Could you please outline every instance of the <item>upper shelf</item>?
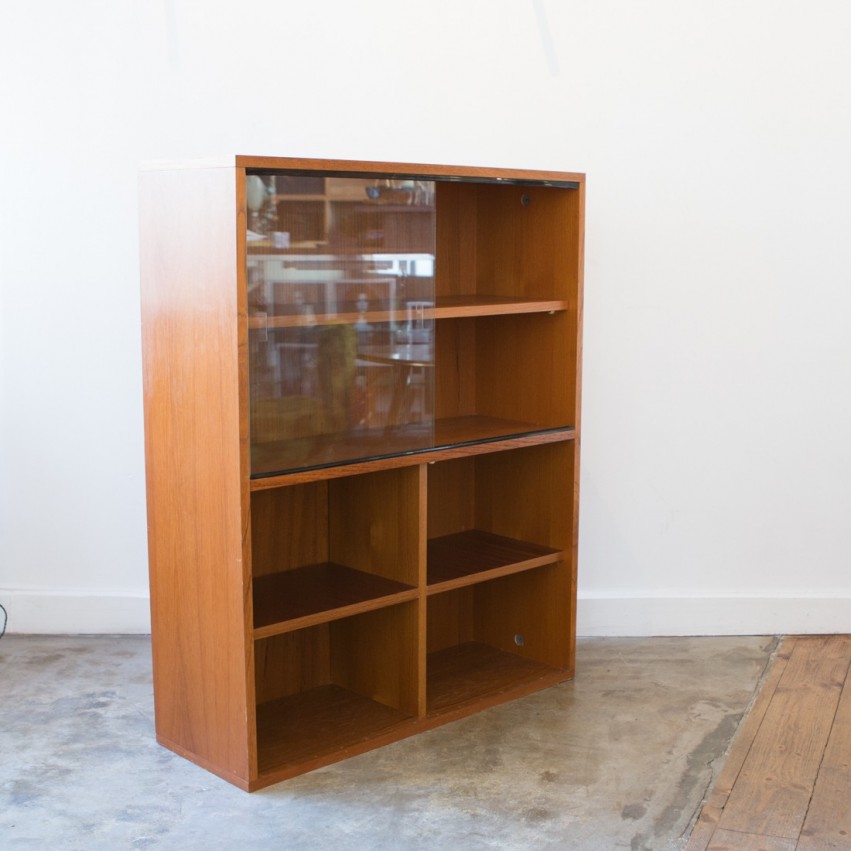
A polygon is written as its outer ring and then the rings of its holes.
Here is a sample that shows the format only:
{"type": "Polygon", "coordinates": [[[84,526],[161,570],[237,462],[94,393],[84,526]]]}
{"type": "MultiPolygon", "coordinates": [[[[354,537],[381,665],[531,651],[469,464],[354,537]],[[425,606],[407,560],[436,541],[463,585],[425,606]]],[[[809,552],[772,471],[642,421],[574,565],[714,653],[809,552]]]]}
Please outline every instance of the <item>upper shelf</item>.
{"type": "Polygon", "coordinates": [[[270,489],[282,485],[330,478],[493,452],[576,439],[576,430],[571,426],[551,427],[478,415],[438,418],[433,425],[433,430],[425,431],[415,424],[403,426],[390,430],[378,429],[351,436],[347,439],[340,435],[316,435],[308,439],[286,441],[252,448],[251,491],[270,489]]]}
{"type": "MultiPolygon", "coordinates": [[[[551,313],[568,309],[569,303],[563,299],[545,299],[509,298],[485,295],[437,296],[434,306],[421,308],[417,313],[417,320],[427,320],[532,313],[551,313]]],[[[295,327],[334,323],[353,324],[360,320],[366,320],[372,323],[405,321],[409,316],[406,307],[402,306],[394,309],[370,310],[364,313],[346,308],[333,313],[297,313],[278,315],[256,314],[249,317],[249,329],[261,329],[295,327]]]]}

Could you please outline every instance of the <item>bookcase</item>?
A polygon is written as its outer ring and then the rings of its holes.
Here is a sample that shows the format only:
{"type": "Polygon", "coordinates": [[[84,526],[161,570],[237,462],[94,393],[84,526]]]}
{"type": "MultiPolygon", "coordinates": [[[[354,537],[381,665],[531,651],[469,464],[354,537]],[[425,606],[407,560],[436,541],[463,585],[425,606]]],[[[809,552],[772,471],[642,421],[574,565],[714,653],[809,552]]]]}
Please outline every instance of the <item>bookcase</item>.
{"type": "Polygon", "coordinates": [[[147,499],[156,729],[158,742],[244,789],[257,789],[565,680],[574,674],[584,213],[583,174],[427,165],[238,156],[227,160],[151,165],[140,172],[140,236],[147,499]]]}

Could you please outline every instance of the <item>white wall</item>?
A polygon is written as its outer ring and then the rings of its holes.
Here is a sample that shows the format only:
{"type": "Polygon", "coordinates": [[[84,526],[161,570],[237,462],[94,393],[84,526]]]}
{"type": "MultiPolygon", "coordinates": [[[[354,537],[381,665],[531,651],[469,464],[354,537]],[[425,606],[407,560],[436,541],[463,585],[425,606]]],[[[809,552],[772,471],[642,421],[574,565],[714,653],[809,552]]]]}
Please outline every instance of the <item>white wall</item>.
{"type": "Polygon", "coordinates": [[[306,2],[175,0],[35,0],[3,4],[0,19],[0,591],[13,632],[146,631],[147,603],[136,220],[136,171],[140,161],[234,153],[452,163],[587,171],[588,183],[580,608],[580,634],[624,634],[851,631],[851,381],[851,51],[851,8],[842,0],[611,0],[589,3],[572,0],[313,0],[306,2]]]}

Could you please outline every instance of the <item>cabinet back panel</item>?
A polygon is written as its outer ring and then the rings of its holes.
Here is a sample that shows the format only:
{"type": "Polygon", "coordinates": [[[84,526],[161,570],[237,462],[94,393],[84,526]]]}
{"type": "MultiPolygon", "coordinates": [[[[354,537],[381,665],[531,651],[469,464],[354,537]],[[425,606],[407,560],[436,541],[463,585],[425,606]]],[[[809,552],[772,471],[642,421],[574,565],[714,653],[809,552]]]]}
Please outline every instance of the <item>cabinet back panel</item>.
{"type": "Polygon", "coordinates": [[[571,441],[476,457],[475,504],[475,528],[497,534],[569,551],[572,545],[573,512],[573,460],[577,444],[571,441]]]}
{"type": "Polygon", "coordinates": [[[476,640],[505,651],[559,668],[568,668],[572,663],[573,636],[570,571],[564,563],[557,563],[520,574],[516,574],[476,586],[477,599],[474,614],[476,640]]]}
{"type": "Polygon", "coordinates": [[[399,709],[411,715],[417,715],[419,703],[419,680],[417,643],[418,605],[413,602],[338,621],[331,623],[331,672],[334,683],[385,705],[399,709]]]}
{"type": "Polygon", "coordinates": [[[570,348],[566,314],[554,315],[542,314],[480,318],[476,320],[476,409],[479,414],[531,422],[547,427],[575,425],[575,355],[570,348]]]}
{"type": "Polygon", "coordinates": [[[437,182],[436,187],[436,246],[435,283],[437,297],[467,295],[475,292],[476,270],[476,240],[477,200],[476,187],[470,184],[437,182]]]}
{"type": "Polygon", "coordinates": [[[419,680],[417,643],[418,605],[413,602],[260,640],[255,643],[256,701],[260,704],[329,684],[333,684],[413,715],[417,715],[419,680]]]}
{"type": "Polygon", "coordinates": [[[475,458],[465,458],[429,465],[427,469],[428,481],[428,537],[433,538],[468,530],[475,528],[475,458]]]}
{"type": "Polygon", "coordinates": [[[329,627],[327,623],[317,626],[268,638],[255,643],[255,666],[256,700],[258,704],[264,703],[331,683],[329,627]]]}
{"type": "Polygon", "coordinates": [[[437,182],[436,287],[438,297],[473,294],[518,297],[571,299],[575,304],[577,285],[581,271],[581,259],[576,248],[577,234],[581,226],[579,190],[551,187],[437,182]]]}
{"type": "Polygon", "coordinates": [[[555,667],[566,668],[572,663],[572,617],[570,571],[563,562],[429,597],[427,651],[431,653],[471,641],[479,642],[510,653],[555,667]]]}
{"type": "Polygon", "coordinates": [[[446,319],[436,323],[435,342],[435,415],[436,419],[476,414],[476,324],[474,320],[446,319]]]}
{"type": "Polygon", "coordinates": [[[523,295],[533,298],[568,298],[571,290],[575,291],[577,276],[574,244],[577,222],[578,191],[569,189],[535,186],[477,185],[476,271],[478,293],[513,296],[523,295]]]}
{"type": "Polygon", "coordinates": [[[260,576],[329,561],[328,532],[328,482],[316,482],[302,485],[252,492],[251,500],[252,567],[254,576],[260,576]]]}
{"type": "Polygon", "coordinates": [[[330,512],[330,560],[367,572],[413,585],[418,582],[420,523],[419,467],[409,467],[363,475],[340,478],[329,482],[330,512]]]}
{"type": "Polygon", "coordinates": [[[435,354],[435,410],[437,419],[476,414],[537,424],[543,427],[575,425],[577,416],[576,345],[571,343],[569,330],[575,317],[567,313],[514,315],[444,320],[437,322],[435,354]]]}
{"type": "Polygon", "coordinates": [[[473,587],[469,587],[450,592],[429,596],[427,602],[427,653],[431,653],[474,640],[473,603],[473,587]]]}

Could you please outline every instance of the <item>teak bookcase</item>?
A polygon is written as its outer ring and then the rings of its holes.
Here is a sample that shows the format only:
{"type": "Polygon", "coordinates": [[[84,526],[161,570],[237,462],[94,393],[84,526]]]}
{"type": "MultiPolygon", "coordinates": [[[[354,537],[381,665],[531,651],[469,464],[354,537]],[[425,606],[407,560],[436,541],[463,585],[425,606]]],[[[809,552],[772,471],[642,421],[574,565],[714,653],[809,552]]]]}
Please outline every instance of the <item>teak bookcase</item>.
{"type": "Polygon", "coordinates": [[[147,494],[156,728],[158,742],[246,790],[256,789],[568,679],[574,671],[584,199],[583,174],[239,156],[228,161],[146,167],[139,176],[147,494]]]}

